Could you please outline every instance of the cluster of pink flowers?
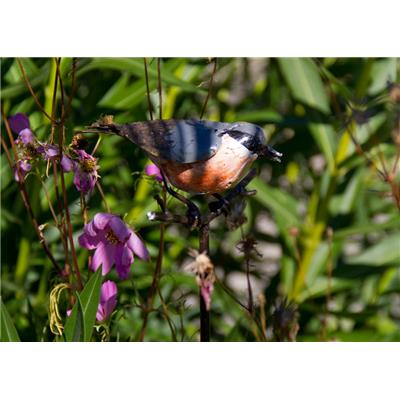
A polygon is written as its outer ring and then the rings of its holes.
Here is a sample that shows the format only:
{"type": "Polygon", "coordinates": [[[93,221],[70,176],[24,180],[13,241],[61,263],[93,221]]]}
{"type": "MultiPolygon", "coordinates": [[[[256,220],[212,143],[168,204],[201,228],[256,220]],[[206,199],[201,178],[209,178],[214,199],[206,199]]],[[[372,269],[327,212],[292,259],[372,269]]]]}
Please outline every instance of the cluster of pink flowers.
{"type": "MultiPolygon", "coordinates": [[[[19,182],[20,175],[23,179],[32,168],[32,163],[39,157],[45,160],[57,161],[60,157],[59,147],[55,145],[39,142],[33,133],[30,128],[29,118],[25,114],[19,113],[8,119],[11,130],[18,135],[15,142],[22,151],[22,155],[16,164],[14,170],[14,177],[19,182]]],[[[74,184],[77,190],[84,193],[88,193],[92,192],[99,177],[97,170],[99,169],[96,158],[82,150],[71,149],[69,155],[62,153],[61,160],[61,166],[64,172],[74,171],[74,184]]]]}
{"type": "MultiPolygon", "coordinates": [[[[97,213],[92,220],[84,226],[84,231],[78,239],[80,246],[89,250],[95,250],[89,266],[94,271],[101,267],[103,276],[109,273],[114,264],[119,279],[127,279],[134,260],[135,255],[144,260],[149,260],[149,252],[139,236],[117,216],[109,213],[97,213]]],[[[73,182],[77,190],[84,193],[92,192],[99,177],[97,159],[83,150],[71,147],[60,155],[60,146],[40,142],[33,133],[30,127],[29,119],[25,114],[19,113],[8,119],[11,130],[18,135],[15,141],[17,145],[20,156],[14,167],[14,177],[18,182],[20,178],[24,179],[26,175],[32,168],[33,163],[39,159],[47,161],[60,162],[61,167],[64,172],[74,172],[73,182]]],[[[115,282],[108,280],[102,284],[96,318],[100,323],[108,320],[117,304],[117,286],[115,282]]],[[[160,170],[154,163],[146,167],[145,172],[161,183],[162,179],[160,170]]],[[[66,312],[69,316],[71,310],[66,312]]]]}

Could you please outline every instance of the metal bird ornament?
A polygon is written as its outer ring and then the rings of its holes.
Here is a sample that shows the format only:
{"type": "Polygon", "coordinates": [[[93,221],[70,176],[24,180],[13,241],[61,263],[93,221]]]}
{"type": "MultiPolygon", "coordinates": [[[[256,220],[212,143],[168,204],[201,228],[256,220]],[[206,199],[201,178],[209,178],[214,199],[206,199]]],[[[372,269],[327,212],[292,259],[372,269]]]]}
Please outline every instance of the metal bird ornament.
{"type": "Polygon", "coordinates": [[[102,132],[116,134],[126,138],[144,150],[148,156],[160,169],[165,175],[170,183],[177,188],[192,194],[219,194],[233,187],[239,183],[250,169],[253,162],[260,156],[279,162],[282,154],[266,144],[262,128],[254,124],[245,122],[227,123],[202,120],[155,120],[125,124],[107,123],[103,121],[97,122],[88,128],[102,132]]]}

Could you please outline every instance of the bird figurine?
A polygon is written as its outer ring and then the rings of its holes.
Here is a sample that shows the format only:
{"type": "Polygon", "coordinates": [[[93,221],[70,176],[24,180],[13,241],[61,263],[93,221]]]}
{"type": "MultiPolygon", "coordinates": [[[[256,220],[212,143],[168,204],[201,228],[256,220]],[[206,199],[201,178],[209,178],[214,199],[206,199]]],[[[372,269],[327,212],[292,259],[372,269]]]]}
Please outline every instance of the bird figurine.
{"type": "MultiPolygon", "coordinates": [[[[253,162],[260,156],[275,161],[280,161],[282,154],[266,144],[264,133],[261,127],[251,123],[243,122],[230,123],[191,119],[185,120],[154,120],[124,124],[117,124],[108,118],[104,118],[89,126],[89,130],[119,135],[129,140],[145,151],[148,156],[161,170],[165,185],[167,180],[175,187],[191,194],[209,194],[221,199],[220,194],[236,186],[246,175],[249,171],[253,162]]],[[[195,206],[188,203],[184,197],[178,194],[166,185],[169,192],[187,204],[189,208],[196,213],[195,206]]]]}

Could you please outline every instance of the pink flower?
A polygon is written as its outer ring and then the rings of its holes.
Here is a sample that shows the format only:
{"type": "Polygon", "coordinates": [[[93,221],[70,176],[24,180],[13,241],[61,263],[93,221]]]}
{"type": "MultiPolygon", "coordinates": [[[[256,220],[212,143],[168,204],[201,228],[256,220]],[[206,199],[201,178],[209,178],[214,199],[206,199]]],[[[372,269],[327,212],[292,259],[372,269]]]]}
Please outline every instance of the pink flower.
{"type": "Polygon", "coordinates": [[[209,310],[211,306],[211,298],[214,288],[213,282],[205,280],[203,280],[200,287],[201,295],[203,298],[206,305],[207,310],[209,310]]]}
{"type": "Polygon", "coordinates": [[[160,169],[154,164],[153,163],[148,165],[145,168],[145,173],[150,176],[154,176],[157,181],[161,182],[163,181],[160,169]]]}
{"type": "Polygon", "coordinates": [[[98,213],[89,224],[85,225],[84,232],[78,239],[80,246],[92,250],[96,249],[91,262],[90,268],[95,271],[102,265],[102,274],[106,275],[110,270],[115,263],[117,273],[120,279],[125,279],[128,277],[131,265],[134,262],[134,253],[140,258],[147,261],[149,258],[149,253],[142,241],[118,216],[106,213],[98,213]]]}
{"type": "Polygon", "coordinates": [[[59,152],[59,146],[44,143],[44,144],[38,147],[37,150],[39,153],[43,155],[43,157],[46,161],[49,160],[55,160],[58,158],[59,152]]]}
{"type": "Polygon", "coordinates": [[[25,114],[21,113],[18,113],[13,116],[9,117],[8,120],[11,130],[19,136],[15,141],[16,144],[21,144],[26,147],[28,144],[33,144],[35,140],[35,137],[32,132],[30,128],[29,118],[25,114]]]}
{"type": "Polygon", "coordinates": [[[33,144],[35,140],[35,137],[32,132],[29,128],[26,128],[19,132],[18,137],[15,142],[16,144],[20,144],[21,143],[25,146],[29,144],[33,144]]]}
{"type": "Polygon", "coordinates": [[[8,118],[9,125],[11,129],[14,133],[18,134],[22,131],[30,128],[29,118],[24,114],[22,113],[18,113],[8,118]]]}
{"type": "Polygon", "coordinates": [[[61,165],[64,172],[68,172],[72,171],[75,167],[75,162],[68,156],[64,154],[63,153],[61,160],[61,165]]]}
{"type": "Polygon", "coordinates": [[[97,172],[98,168],[96,158],[87,153],[83,150],[77,150],[78,158],[74,165],[74,169],[75,173],[73,181],[78,191],[85,193],[91,192],[93,190],[99,176],[97,172]]]}
{"type": "Polygon", "coordinates": [[[113,311],[117,303],[117,288],[116,284],[112,281],[108,280],[103,283],[101,287],[100,298],[100,302],[98,306],[97,315],[96,313],[96,318],[98,322],[102,322],[108,319],[113,311]]]}
{"type": "Polygon", "coordinates": [[[20,159],[16,165],[14,167],[14,178],[18,183],[20,179],[19,180],[18,168],[22,178],[24,178],[27,173],[32,169],[32,165],[25,159],[20,159]]]}

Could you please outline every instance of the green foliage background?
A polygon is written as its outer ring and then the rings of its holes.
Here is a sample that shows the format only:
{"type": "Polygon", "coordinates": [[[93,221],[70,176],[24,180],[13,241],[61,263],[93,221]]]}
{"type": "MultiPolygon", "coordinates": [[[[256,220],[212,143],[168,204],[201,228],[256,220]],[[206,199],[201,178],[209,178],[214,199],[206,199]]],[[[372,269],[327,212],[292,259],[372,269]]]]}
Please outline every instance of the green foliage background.
{"type": "MultiPolygon", "coordinates": [[[[400,216],[389,184],[381,179],[376,169],[393,168],[400,143],[393,133],[399,120],[399,105],[389,98],[388,84],[399,82],[400,64],[398,59],[291,59],[219,59],[212,92],[204,117],[211,120],[252,122],[263,126],[270,144],[285,155],[280,165],[259,160],[255,163],[260,173],[248,187],[258,193],[248,200],[243,234],[252,233],[262,256],[253,258],[251,272],[257,315],[261,315],[258,294],[265,295],[266,336],[273,341],[272,316],[277,299],[286,297],[298,305],[300,331],[296,340],[400,341],[400,216]],[[369,166],[364,156],[357,153],[350,135],[356,138],[372,162],[369,166]]],[[[146,220],[146,212],[159,209],[153,196],[161,191],[158,184],[141,173],[148,160],[141,151],[118,137],[104,137],[96,154],[99,159],[101,181],[111,210],[140,232],[152,255],[150,264],[135,258],[130,279],[119,283],[118,307],[111,320],[111,340],[136,340],[142,323],[141,307],[148,293],[158,249],[159,226],[146,220]]],[[[49,292],[59,280],[35,236],[4,154],[1,158],[1,297],[22,341],[55,340],[48,328],[49,292]]],[[[72,101],[72,111],[66,123],[68,143],[74,132],[97,120],[101,115],[112,114],[117,122],[149,120],[143,59],[77,59],[76,92],[72,101]]],[[[189,262],[188,249],[197,247],[197,236],[181,227],[168,226],[166,236],[166,246],[160,288],[146,333],[146,341],[197,340],[199,313],[195,279],[182,268],[189,262]]],[[[198,118],[204,103],[213,63],[208,60],[172,58],[161,62],[163,118],[198,118]]],[[[212,225],[210,248],[218,279],[232,290],[243,303],[247,301],[245,266],[242,254],[235,248],[242,237],[241,230],[229,231],[223,216],[212,225]]],[[[30,117],[31,127],[41,141],[48,139],[50,126],[25,86],[16,59],[3,59],[1,63],[1,100],[6,115],[24,112],[30,117]]],[[[213,341],[252,341],[256,339],[248,313],[224,291],[220,283],[215,286],[211,318],[213,341]]],[[[50,59],[21,59],[34,90],[46,109],[50,113],[56,62],[50,59]]],[[[51,226],[50,213],[42,188],[34,176],[27,176],[27,187],[39,223],[46,224],[45,235],[57,259],[63,258],[57,230],[51,226]]],[[[68,173],[66,177],[75,238],[82,232],[83,224],[79,209],[79,196],[68,173]]],[[[158,112],[157,65],[156,59],[148,59],[151,96],[155,116],[158,112]]],[[[71,90],[72,58],[63,58],[60,64],[66,92],[71,90]]],[[[89,201],[90,217],[104,208],[96,192],[89,201]]],[[[88,251],[79,248],[79,263],[86,278],[88,251]]],[[[45,182],[54,202],[54,190],[51,177],[45,182]]],[[[185,210],[170,199],[169,207],[179,213],[185,210]]],[[[399,183],[398,168],[394,180],[399,183]]]]}

